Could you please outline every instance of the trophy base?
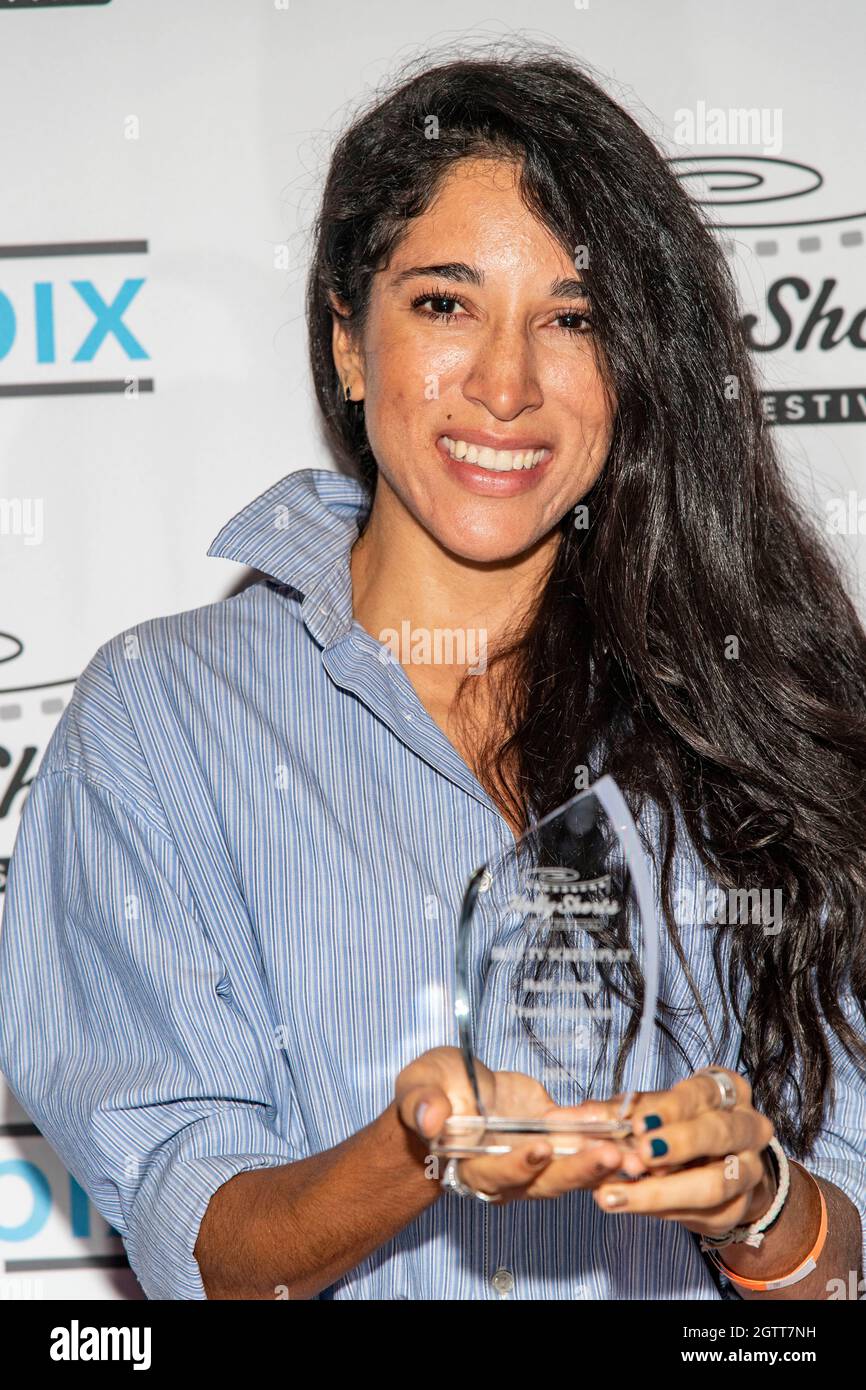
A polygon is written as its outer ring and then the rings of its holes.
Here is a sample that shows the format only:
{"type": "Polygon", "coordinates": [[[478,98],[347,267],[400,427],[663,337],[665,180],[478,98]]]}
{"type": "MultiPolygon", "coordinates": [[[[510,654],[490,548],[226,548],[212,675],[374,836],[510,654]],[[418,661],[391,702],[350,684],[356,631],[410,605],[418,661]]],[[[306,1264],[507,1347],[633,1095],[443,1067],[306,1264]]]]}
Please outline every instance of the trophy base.
{"type": "Polygon", "coordinates": [[[586,1148],[585,1139],[628,1139],[633,1135],[629,1120],[563,1120],[497,1116],[450,1116],[442,1131],[432,1142],[431,1153],[447,1157],[497,1156],[509,1153],[535,1136],[541,1135],[550,1140],[555,1157],[575,1156],[586,1148]]]}

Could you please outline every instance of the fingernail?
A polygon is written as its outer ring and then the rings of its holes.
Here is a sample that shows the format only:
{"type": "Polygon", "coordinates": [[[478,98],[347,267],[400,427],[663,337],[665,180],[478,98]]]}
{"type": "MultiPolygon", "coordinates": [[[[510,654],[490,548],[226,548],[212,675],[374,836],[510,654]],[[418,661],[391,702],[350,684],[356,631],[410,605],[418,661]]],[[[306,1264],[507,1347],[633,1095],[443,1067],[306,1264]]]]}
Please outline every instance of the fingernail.
{"type": "Polygon", "coordinates": [[[415,1114],[415,1123],[416,1129],[423,1132],[423,1126],[424,1118],[429,1108],[428,1102],[423,1102],[418,1105],[415,1114]]]}
{"type": "Polygon", "coordinates": [[[660,1138],[654,1138],[651,1142],[650,1147],[652,1156],[655,1158],[661,1157],[668,1152],[668,1146],[665,1140],[660,1138]]]}
{"type": "Polygon", "coordinates": [[[626,1205],[626,1195],[620,1191],[612,1191],[605,1194],[604,1199],[604,1204],[610,1208],[616,1208],[626,1205]]]}
{"type": "Polygon", "coordinates": [[[644,1116],[644,1131],[654,1130],[662,1126],[662,1121],[661,1117],[655,1114],[644,1116]]]}

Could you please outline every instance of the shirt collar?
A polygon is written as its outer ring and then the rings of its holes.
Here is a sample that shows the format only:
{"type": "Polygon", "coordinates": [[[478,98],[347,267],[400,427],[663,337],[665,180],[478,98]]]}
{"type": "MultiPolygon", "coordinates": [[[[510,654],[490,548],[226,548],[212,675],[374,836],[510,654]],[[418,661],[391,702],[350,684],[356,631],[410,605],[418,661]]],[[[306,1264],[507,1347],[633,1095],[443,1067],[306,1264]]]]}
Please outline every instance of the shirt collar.
{"type": "Polygon", "coordinates": [[[353,621],[350,551],[360,529],[361,517],[368,507],[368,495],[359,480],[330,470],[306,468],[288,474],[234,515],[218,532],[206,554],[242,563],[296,590],[303,598],[301,609],[307,629],[325,648],[335,644],[352,629],[353,621]]]}

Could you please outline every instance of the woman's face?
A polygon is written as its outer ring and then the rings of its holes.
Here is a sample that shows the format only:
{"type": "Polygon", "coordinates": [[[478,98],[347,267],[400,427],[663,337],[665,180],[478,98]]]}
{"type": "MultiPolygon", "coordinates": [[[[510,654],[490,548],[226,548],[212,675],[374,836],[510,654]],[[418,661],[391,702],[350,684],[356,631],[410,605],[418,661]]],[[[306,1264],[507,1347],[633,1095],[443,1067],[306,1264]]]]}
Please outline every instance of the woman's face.
{"type": "Polygon", "coordinates": [[[513,164],[467,159],[453,166],[429,210],[413,221],[387,268],[375,276],[360,352],[337,320],[334,346],[338,368],[354,399],[364,398],[367,434],[391,503],[401,505],[447,549],[468,560],[487,562],[516,557],[540,541],[587,492],[604,466],[613,422],[600,375],[597,344],[586,320],[592,309],[580,290],[581,270],[520,200],[513,164]]]}

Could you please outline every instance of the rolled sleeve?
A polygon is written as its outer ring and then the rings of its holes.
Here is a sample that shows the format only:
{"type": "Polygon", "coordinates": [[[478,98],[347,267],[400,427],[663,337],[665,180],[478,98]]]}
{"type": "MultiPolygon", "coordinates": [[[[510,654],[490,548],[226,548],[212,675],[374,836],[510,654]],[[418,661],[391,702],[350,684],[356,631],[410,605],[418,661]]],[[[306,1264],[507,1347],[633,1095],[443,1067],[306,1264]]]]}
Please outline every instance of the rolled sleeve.
{"type": "Polygon", "coordinates": [[[173,840],[138,807],[70,768],[38,773],[25,804],[11,860],[0,944],[0,1066],[25,1109],[123,1241],[132,1267],[149,1299],[204,1299],[206,1295],[193,1249],[207,1204],[217,1188],[241,1171],[284,1164],[299,1156],[288,1139],[283,1055],[260,1023],[255,1024],[196,912],[173,840]]]}

